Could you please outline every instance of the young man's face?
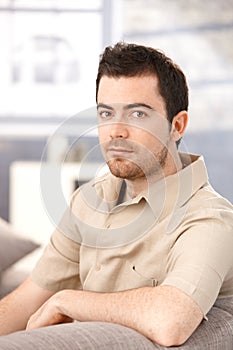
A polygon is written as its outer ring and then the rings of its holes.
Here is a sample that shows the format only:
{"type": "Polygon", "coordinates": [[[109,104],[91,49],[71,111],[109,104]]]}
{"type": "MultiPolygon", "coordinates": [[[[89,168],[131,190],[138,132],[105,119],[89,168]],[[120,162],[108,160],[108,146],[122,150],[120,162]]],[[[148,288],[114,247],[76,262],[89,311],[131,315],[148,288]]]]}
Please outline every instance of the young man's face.
{"type": "Polygon", "coordinates": [[[167,163],[168,151],[170,140],[170,126],[166,116],[166,110],[164,101],[158,90],[158,80],[156,76],[147,76],[125,77],[115,78],[104,76],[100,80],[97,105],[98,111],[98,128],[101,147],[104,156],[112,173],[116,176],[127,179],[134,179],[146,176],[154,175],[164,171],[167,163]]]}

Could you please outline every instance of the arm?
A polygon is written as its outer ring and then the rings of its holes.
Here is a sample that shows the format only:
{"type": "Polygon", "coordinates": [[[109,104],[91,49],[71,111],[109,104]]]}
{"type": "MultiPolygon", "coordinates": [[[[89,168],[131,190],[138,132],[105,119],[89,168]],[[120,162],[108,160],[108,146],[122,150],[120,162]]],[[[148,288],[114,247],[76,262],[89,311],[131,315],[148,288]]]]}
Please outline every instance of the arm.
{"type": "Polygon", "coordinates": [[[132,328],[161,345],[166,346],[179,345],[185,342],[190,336],[200,323],[203,318],[203,314],[195,302],[188,296],[176,288],[169,286],[160,286],[158,287],[146,287],[113,293],[100,293],[84,291],[65,290],[57,293],[51,298],[30,318],[27,328],[31,329],[61,322],[64,316],[68,316],[73,319],[80,321],[94,321],[118,323],[132,328]]]}
{"type": "Polygon", "coordinates": [[[50,297],[54,294],[54,293],[39,287],[28,278],[25,282],[24,282],[15,290],[0,301],[0,335],[6,334],[20,330],[25,329],[28,320],[31,315],[50,297]]]}

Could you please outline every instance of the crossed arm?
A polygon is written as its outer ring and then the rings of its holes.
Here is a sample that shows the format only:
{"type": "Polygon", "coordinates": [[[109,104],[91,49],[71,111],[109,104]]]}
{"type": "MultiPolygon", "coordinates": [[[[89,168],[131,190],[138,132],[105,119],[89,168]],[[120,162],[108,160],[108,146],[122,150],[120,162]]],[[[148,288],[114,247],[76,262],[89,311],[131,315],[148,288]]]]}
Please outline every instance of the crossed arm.
{"type": "Polygon", "coordinates": [[[55,294],[46,301],[30,318],[27,324],[27,329],[31,329],[75,320],[80,321],[96,321],[117,323],[134,329],[160,345],[167,346],[179,345],[185,342],[191,335],[203,319],[203,315],[200,309],[194,301],[188,296],[176,288],[171,286],[161,286],[157,287],[144,287],[120,292],[110,293],[100,293],[84,291],[64,290],[55,294]]]}

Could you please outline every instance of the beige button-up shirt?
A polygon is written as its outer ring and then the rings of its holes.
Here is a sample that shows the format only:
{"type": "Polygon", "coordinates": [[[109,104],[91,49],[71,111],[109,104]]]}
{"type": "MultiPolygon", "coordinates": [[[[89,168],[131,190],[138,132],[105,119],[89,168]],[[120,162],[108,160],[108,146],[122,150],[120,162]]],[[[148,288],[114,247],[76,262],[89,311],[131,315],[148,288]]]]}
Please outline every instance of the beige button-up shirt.
{"type": "Polygon", "coordinates": [[[58,228],[51,236],[51,240],[34,269],[31,276],[32,280],[42,287],[55,291],[68,288],[104,292],[112,292],[147,286],[168,285],[175,286],[193,298],[205,314],[210,310],[217,297],[233,296],[233,206],[213,190],[209,183],[203,158],[194,155],[180,154],[184,165],[182,170],[151,185],[147,191],[132,199],[127,198],[127,191],[122,203],[118,204],[119,193],[122,187],[122,180],[109,173],[84,185],[73,194],[69,209],[65,213],[58,228]]]}

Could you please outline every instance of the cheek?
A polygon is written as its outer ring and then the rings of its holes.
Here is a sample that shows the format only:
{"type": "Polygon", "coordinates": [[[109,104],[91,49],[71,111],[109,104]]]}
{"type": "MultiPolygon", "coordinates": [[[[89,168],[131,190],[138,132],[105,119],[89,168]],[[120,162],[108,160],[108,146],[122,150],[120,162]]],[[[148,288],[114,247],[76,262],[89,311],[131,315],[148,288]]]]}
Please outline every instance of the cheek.
{"type": "Polygon", "coordinates": [[[147,140],[148,138],[148,142],[149,142],[157,147],[163,147],[167,145],[170,139],[170,132],[168,127],[163,127],[154,129],[152,129],[150,133],[148,133],[147,140]]]}
{"type": "Polygon", "coordinates": [[[99,126],[98,129],[98,135],[100,144],[101,144],[107,141],[109,137],[109,127],[99,126]]]}
{"type": "Polygon", "coordinates": [[[147,131],[141,129],[141,130],[134,133],[133,141],[144,146],[145,147],[150,149],[157,146],[161,143],[161,139],[160,135],[157,135],[154,133],[147,131]]]}
{"type": "Polygon", "coordinates": [[[138,147],[139,145],[142,146],[138,148],[140,154],[145,156],[145,160],[149,155],[149,157],[152,155],[156,155],[164,149],[164,147],[168,148],[168,142],[169,142],[167,133],[163,135],[164,137],[160,135],[153,135],[152,133],[146,132],[142,132],[140,136],[142,137],[133,140],[138,143],[138,147]]]}
{"type": "Polygon", "coordinates": [[[137,126],[132,134],[134,138],[142,141],[142,143],[153,143],[157,144],[162,143],[167,143],[167,141],[169,137],[170,124],[167,119],[166,119],[162,117],[158,116],[153,120],[153,124],[149,119],[144,122],[143,125],[137,126]]]}

